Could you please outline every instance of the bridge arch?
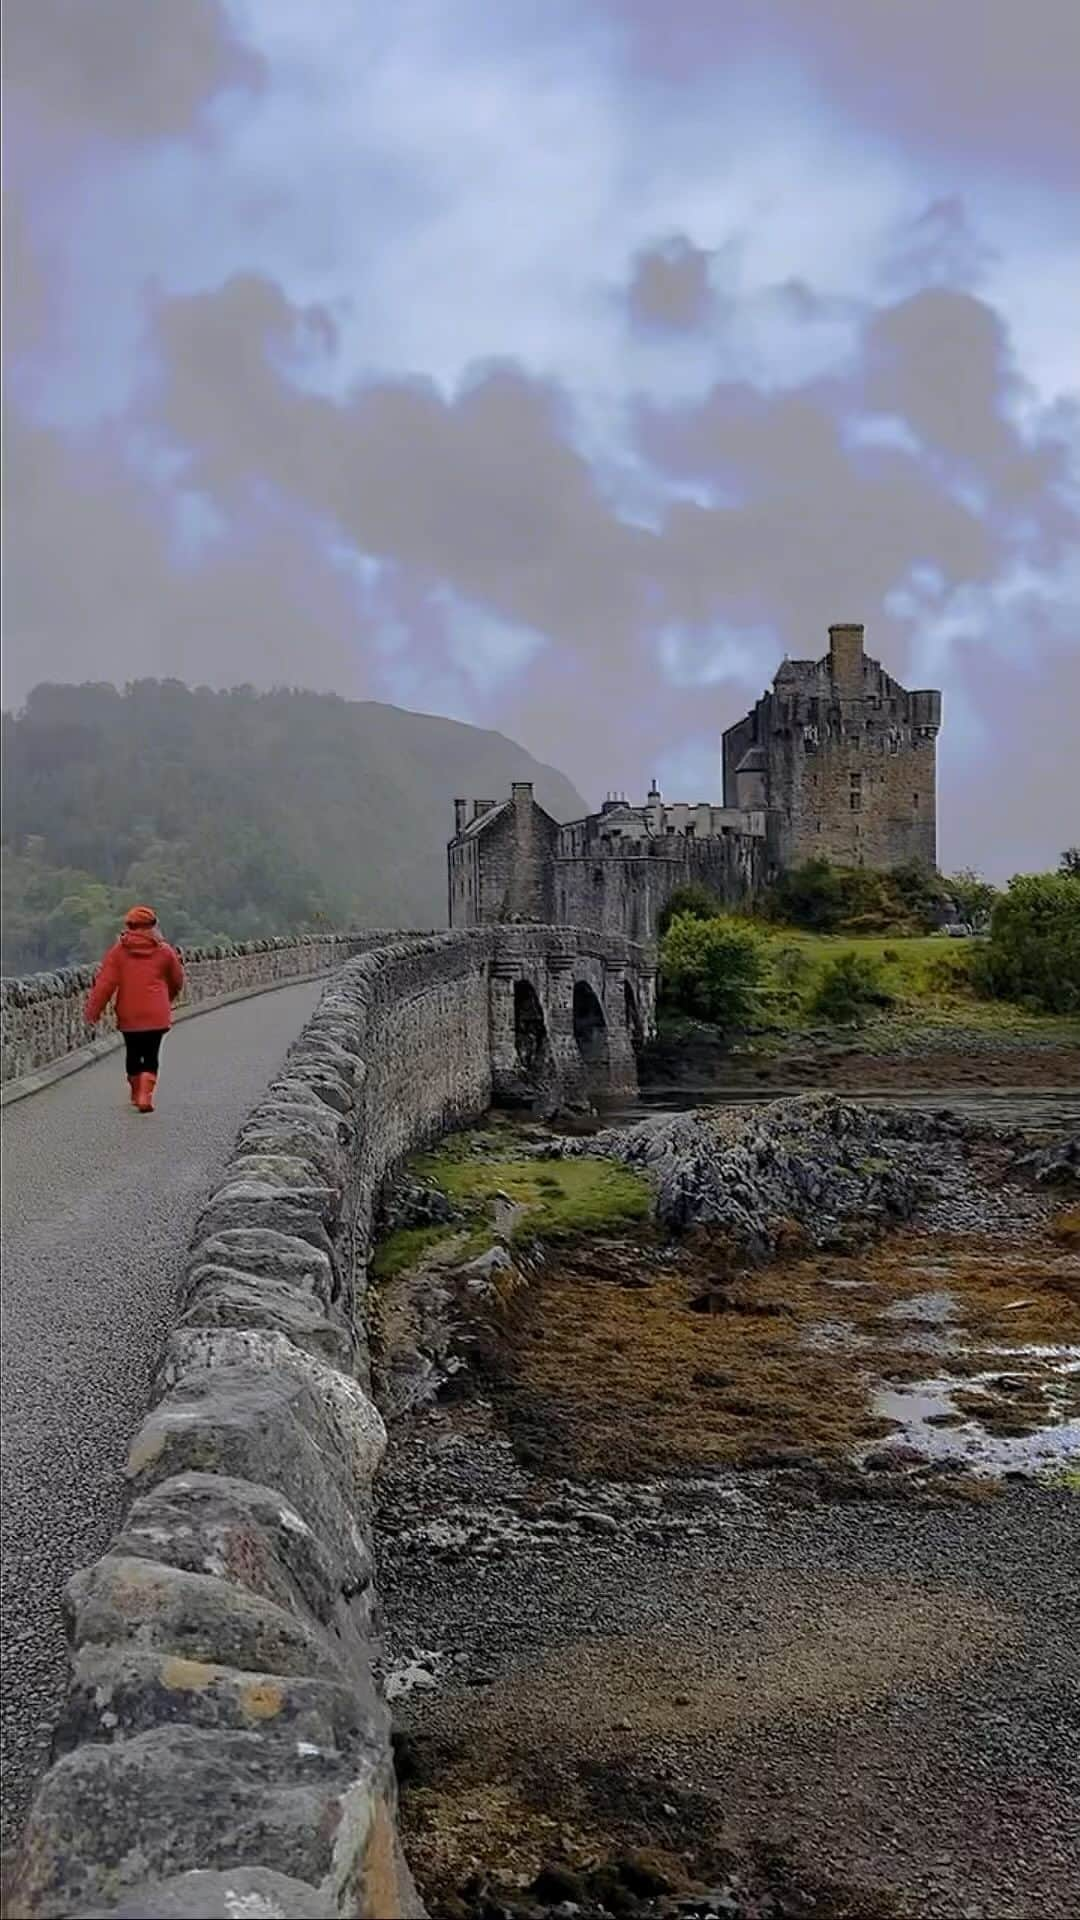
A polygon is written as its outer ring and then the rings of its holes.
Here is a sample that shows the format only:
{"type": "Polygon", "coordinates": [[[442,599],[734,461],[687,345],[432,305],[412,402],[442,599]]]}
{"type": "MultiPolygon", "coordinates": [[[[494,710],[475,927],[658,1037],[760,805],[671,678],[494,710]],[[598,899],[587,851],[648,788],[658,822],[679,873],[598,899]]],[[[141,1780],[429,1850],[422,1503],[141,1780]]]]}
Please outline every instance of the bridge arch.
{"type": "Polygon", "coordinates": [[[574,1038],[583,1063],[590,1073],[606,1073],[610,1058],[607,1020],[601,1000],[594,988],[587,980],[580,978],[574,981],[572,1007],[574,1038]]]}
{"type": "Polygon", "coordinates": [[[518,1065],[525,1080],[538,1084],[546,1077],[550,1066],[551,1054],[546,1017],[540,997],[533,982],[525,977],[514,981],[514,1040],[518,1065]]]}

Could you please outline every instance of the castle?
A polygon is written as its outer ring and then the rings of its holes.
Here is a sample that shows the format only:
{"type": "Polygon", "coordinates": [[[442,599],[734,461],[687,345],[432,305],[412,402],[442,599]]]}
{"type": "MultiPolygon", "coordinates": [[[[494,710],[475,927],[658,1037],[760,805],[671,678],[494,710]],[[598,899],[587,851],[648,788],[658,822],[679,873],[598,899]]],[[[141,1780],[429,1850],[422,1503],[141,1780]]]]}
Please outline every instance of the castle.
{"type": "Polygon", "coordinates": [[[833,625],[824,657],[783,661],[769,689],[746,716],[723,733],[723,806],[666,802],[654,782],[642,806],[610,795],[599,812],[561,826],[536,803],[530,783],[514,783],[509,800],[455,800],[455,833],[448,846],[449,918],[454,928],[519,920],[586,927],[643,942],[655,940],[660,912],[673,891],[693,883],[705,884],[728,906],[748,905],[779,871],[820,856],[842,866],[936,866],[936,740],[941,720],[941,694],[935,690],[907,691],[865,652],[862,625],[833,625]]]}

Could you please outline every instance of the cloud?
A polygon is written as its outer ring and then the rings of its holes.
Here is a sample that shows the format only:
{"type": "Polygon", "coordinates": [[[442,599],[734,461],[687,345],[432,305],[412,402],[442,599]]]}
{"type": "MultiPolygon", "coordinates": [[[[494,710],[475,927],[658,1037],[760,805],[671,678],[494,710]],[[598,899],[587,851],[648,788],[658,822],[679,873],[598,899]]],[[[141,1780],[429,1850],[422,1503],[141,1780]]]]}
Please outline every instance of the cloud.
{"type": "Polygon", "coordinates": [[[588,463],[574,445],[569,403],[556,387],[508,364],[479,369],[446,400],[431,380],[371,382],[341,400],[298,388],[283,371],[325,348],[327,322],[320,309],[292,307],[278,285],[247,275],[210,294],[163,302],[155,315],[161,377],[149,397],[156,421],[187,454],[188,480],[226,506],[268,487],[320,518],[361,552],[445,582],[515,625],[573,637],[582,646],[613,632],[612,621],[633,619],[633,559],[645,536],[622,523],[605,504],[588,463]]]}
{"type": "Polygon", "coordinates": [[[1080,840],[1080,803],[1075,760],[1076,715],[1080,712],[1080,648],[1076,643],[1075,610],[1080,574],[1077,568],[1071,589],[1032,586],[1020,594],[1005,593],[998,604],[971,608],[966,632],[955,638],[946,661],[944,719],[940,743],[939,812],[942,863],[949,869],[972,863],[1001,883],[1017,872],[1054,866],[1061,849],[1080,840]],[[950,715],[965,744],[959,750],[950,743],[950,715]]]}
{"type": "Polygon", "coordinates": [[[9,411],[5,434],[7,564],[5,585],[6,669],[5,703],[18,704],[40,680],[73,681],[177,676],[190,684],[294,684],[358,695],[369,690],[363,607],[350,582],[294,513],[238,514],[230,518],[226,538],[205,540],[193,558],[177,538],[178,496],[137,469],[122,436],[112,429],[77,438],[21,422],[9,411]]]}
{"type": "Polygon", "coordinates": [[[1080,67],[1080,12],[1070,0],[946,0],[902,0],[902,4],[857,0],[737,0],[675,0],[659,9],[652,0],[606,0],[610,17],[621,24],[638,71],[653,80],[709,87],[723,70],[756,62],[795,63],[831,114],[856,115],[872,140],[887,136],[967,162],[1039,175],[1067,187],[1074,178],[1080,153],[1080,122],[1076,113],[1076,75],[1080,67]]]}
{"type": "Polygon", "coordinates": [[[86,131],[122,140],[143,141],[185,133],[208,102],[227,89],[259,89],[266,77],[261,55],[236,39],[223,0],[164,0],[150,11],[142,0],[10,0],[5,10],[5,83],[14,96],[67,137],[86,131]]]}
{"type": "Polygon", "coordinates": [[[50,288],[44,265],[34,241],[25,208],[18,197],[5,188],[0,232],[3,252],[3,316],[6,353],[13,358],[35,345],[45,333],[50,309],[50,288]]]}
{"type": "Polygon", "coordinates": [[[916,217],[901,222],[893,236],[884,270],[886,281],[907,291],[917,291],[932,286],[945,286],[952,289],[973,288],[983,281],[997,257],[973,228],[963,196],[954,193],[931,200],[916,217]]]}
{"type": "Polygon", "coordinates": [[[683,235],[677,235],[640,252],[635,259],[627,297],[628,310],[633,321],[642,326],[674,331],[700,327],[709,315],[712,299],[709,277],[709,252],[695,246],[683,235]]]}

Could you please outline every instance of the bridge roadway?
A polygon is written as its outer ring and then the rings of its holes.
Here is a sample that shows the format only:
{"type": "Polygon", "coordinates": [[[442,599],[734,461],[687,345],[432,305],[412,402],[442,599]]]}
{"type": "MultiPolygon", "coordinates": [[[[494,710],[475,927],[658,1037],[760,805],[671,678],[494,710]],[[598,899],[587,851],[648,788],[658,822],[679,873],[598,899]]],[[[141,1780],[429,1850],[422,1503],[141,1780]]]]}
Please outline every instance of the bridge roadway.
{"type": "Polygon", "coordinates": [[[128,1106],[122,1054],[114,1054],[5,1110],[3,1124],[2,1532],[3,1606],[2,1729],[3,1847],[13,1845],[37,1778],[47,1764],[51,1734],[64,1697],[67,1665],[60,1596],[71,1573],[103,1552],[123,1513],[125,1452],[148,1402],[152,1377],[167,1334],[186,1243],[216,1167],[320,996],[324,980],[267,993],[182,1022],[163,1044],[159,1111],[143,1118],[128,1106]]]}

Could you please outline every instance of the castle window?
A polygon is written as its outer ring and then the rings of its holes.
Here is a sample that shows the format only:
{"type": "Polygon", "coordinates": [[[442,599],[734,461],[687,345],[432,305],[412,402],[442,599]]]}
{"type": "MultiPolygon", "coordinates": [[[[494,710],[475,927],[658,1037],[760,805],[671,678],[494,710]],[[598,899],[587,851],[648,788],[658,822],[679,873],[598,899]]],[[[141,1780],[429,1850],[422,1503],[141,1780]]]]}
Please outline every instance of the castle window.
{"type": "Polygon", "coordinates": [[[913,809],[917,811],[919,809],[920,797],[918,792],[914,792],[912,797],[913,809]]]}

